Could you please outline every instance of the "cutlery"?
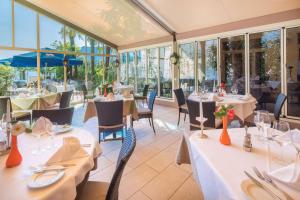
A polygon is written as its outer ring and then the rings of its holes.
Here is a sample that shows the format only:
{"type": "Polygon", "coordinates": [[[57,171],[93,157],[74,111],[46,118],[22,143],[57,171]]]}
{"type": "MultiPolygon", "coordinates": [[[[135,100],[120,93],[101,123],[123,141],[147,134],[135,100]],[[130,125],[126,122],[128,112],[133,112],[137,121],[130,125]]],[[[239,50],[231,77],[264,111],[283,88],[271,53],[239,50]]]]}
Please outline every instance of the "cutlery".
{"type": "Polygon", "coordinates": [[[281,198],[277,196],[274,192],[267,187],[265,186],[256,179],[246,171],[243,172],[252,180],[253,184],[254,183],[259,187],[261,188],[272,196],[274,199],[281,200],[281,198]]]}
{"type": "Polygon", "coordinates": [[[54,171],[67,169],[67,167],[59,166],[55,167],[39,166],[33,167],[35,166],[31,166],[30,169],[33,173],[43,173],[49,171],[54,171]]]}

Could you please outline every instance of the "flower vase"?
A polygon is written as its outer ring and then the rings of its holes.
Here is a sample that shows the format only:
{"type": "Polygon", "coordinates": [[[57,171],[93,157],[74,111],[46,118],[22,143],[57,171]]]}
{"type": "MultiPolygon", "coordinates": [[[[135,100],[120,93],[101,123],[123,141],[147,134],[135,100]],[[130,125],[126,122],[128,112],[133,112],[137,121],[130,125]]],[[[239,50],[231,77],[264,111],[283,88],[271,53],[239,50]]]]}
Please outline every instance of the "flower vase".
{"type": "Polygon", "coordinates": [[[222,119],[223,123],[223,127],[222,134],[220,136],[220,143],[226,145],[230,145],[231,143],[230,137],[227,130],[227,126],[228,120],[227,116],[224,116],[222,119]]]}
{"type": "Polygon", "coordinates": [[[11,149],[8,157],[6,161],[6,167],[9,168],[17,166],[22,162],[22,157],[18,149],[17,138],[17,136],[16,135],[12,135],[11,145],[11,149]]]}

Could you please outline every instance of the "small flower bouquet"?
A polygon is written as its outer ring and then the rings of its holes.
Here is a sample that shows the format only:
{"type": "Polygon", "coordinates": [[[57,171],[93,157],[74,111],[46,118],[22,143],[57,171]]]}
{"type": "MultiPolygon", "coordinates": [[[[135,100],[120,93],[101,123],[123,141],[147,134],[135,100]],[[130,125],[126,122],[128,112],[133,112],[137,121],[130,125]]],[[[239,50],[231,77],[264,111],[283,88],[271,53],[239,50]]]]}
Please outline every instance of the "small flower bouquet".
{"type": "Polygon", "coordinates": [[[218,118],[222,119],[224,117],[229,116],[227,117],[231,120],[233,119],[235,114],[233,108],[233,106],[231,105],[223,105],[219,107],[214,114],[215,114],[216,118],[218,118]]]}

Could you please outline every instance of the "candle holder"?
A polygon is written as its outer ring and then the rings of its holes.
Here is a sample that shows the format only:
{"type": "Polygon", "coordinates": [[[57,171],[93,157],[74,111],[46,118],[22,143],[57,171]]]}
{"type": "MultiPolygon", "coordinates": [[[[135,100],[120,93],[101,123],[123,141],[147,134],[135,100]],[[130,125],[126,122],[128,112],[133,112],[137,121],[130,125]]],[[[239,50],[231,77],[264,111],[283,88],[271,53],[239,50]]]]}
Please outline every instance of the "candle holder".
{"type": "Polygon", "coordinates": [[[197,117],[196,120],[200,122],[201,131],[199,137],[203,139],[207,138],[209,137],[205,134],[204,133],[204,122],[207,121],[207,118],[201,117],[197,117]]]}

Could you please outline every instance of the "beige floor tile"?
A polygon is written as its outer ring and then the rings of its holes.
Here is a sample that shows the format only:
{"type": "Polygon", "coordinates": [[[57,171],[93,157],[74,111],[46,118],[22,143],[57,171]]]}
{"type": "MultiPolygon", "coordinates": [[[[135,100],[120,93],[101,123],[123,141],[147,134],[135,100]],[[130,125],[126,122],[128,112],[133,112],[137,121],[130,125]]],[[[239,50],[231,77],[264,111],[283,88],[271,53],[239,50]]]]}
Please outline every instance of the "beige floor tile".
{"type": "Polygon", "coordinates": [[[190,177],[175,193],[170,199],[171,200],[200,200],[204,199],[200,188],[199,187],[192,177],[190,177]]]}
{"type": "Polygon", "coordinates": [[[114,164],[114,163],[104,156],[100,156],[99,158],[98,156],[97,163],[97,169],[93,171],[91,171],[91,175],[92,175],[110,166],[114,164]]]}
{"type": "Polygon", "coordinates": [[[119,190],[120,194],[120,199],[126,199],[133,195],[136,192],[141,188],[148,182],[156,176],[159,174],[156,171],[149,167],[145,165],[141,165],[127,174],[122,178],[119,190]]]}
{"type": "Polygon", "coordinates": [[[150,182],[144,186],[141,190],[145,194],[152,199],[159,200],[165,200],[170,198],[181,185],[185,182],[189,175],[189,174],[172,165],[169,166],[169,167],[157,176],[150,182]]]}
{"type": "Polygon", "coordinates": [[[136,193],[127,200],[152,200],[150,198],[145,195],[145,194],[140,191],[139,191],[136,193]]]}
{"type": "Polygon", "coordinates": [[[192,168],[190,164],[183,164],[179,165],[175,163],[173,163],[173,165],[180,169],[185,171],[186,172],[190,174],[192,173],[192,168]]]}
{"type": "Polygon", "coordinates": [[[118,156],[119,156],[120,148],[119,148],[115,150],[110,152],[111,153],[105,154],[106,158],[107,158],[112,162],[114,163],[117,162],[118,156]]]}

